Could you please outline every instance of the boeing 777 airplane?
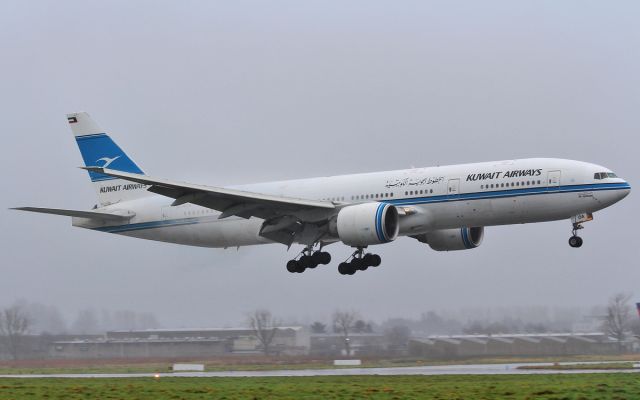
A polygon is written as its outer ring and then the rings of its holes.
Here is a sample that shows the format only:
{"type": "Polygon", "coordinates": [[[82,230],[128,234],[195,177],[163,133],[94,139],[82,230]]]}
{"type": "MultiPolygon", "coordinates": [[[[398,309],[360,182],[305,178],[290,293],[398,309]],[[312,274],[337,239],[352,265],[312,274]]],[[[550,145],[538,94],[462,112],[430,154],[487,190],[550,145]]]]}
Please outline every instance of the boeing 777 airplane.
{"type": "Polygon", "coordinates": [[[630,185],[607,168],[586,162],[549,158],[522,159],[314,178],[225,187],[207,186],[148,176],[86,113],[75,113],[66,115],[90,178],[97,192],[98,203],[91,211],[28,207],[16,209],[72,217],[73,226],[145,239],[202,247],[232,247],[276,243],[289,247],[296,243],[305,246],[301,253],[285,265],[289,272],[300,273],[331,261],[331,257],[324,247],[339,241],[356,250],[347,260],[339,264],[338,271],[345,276],[380,265],[381,257],[365,251],[370,246],[392,242],[400,236],[409,236],[437,251],[473,249],[482,243],[485,226],[530,223],[568,219],[572,225],[571,247],[578,248],[584,242],[577,234],[585,222],[593,220],[593,213],[612,205],[630,194],[630,185]]]}

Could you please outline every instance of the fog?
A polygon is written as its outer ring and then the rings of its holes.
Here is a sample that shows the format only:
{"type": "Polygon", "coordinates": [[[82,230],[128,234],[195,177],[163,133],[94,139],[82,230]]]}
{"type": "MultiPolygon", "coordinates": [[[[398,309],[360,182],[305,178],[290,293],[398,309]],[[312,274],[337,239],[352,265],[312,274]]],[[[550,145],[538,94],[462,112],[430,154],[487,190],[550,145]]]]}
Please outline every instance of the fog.
{"type": "Polygon", "coordinates": [[[88,111],[148,174],[196,183],[223,185],[402,168],[530,157],[560,157],[594,162],[612,169],[635,187],[640,177],[637,154],[640,117],[639,2],[383,1],[242,1],[226,2],[96,1],[7,1],[0,2],[0,108],[2,115],[2,195],[0,199],[0,306],[21,300],[58,308],[69,324],[83,309],[151,313],[166,327],[221,326],[242,324],[248,311],[260,307],[290,321],[328,320],[336,308],[358,310],[364,318],[380,322],[391,317],[419,318],[427,310],[487,310],[524,307],[589,307],[605,303],[614,292],[640,293],[635,218],[640,212],[635,192],[585,225],[583,248],[571,249],[567,243],[571,228],[569,221],[487,228],[483,246],[470,251],[439,253],[409,237],[375,248],[384,261],[381,267],[351,276],[339,276],[336,264],[350,254],[350,249],[340,244],[329,246],[334,262],[303,274],[289,274],[283,265],[301,249],[273,245],[224,250],[179,246],[72,228],[68,218],[9,211],[8,207],[35,206],[87,209],[97,203],[93,192],[66,121],[65,112],[88,111]]]}

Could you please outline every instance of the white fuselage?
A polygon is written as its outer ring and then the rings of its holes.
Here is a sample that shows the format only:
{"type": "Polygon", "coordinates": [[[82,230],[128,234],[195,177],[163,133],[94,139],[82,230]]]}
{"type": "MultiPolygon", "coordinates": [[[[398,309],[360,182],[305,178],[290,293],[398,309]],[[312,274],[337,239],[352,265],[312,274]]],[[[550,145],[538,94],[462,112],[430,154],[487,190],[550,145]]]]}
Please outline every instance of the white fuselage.
{"type": "MultiPolygon", "coordinates": [[[[597,174],[611,171],[598,165],[570,160],[541,158],[479,163],[294,180],[235,186],[235,189],[294,198],[332,201],[339,205],[373,202],[386,202],[407,210],[400,220],[400,236],[417,235],[441,229],[526,223],[567,219],[582,213],[592,213],[614,204],[629,193],[630,185],[622,179],[615,177],[596,178],[597,174]]],[[[153,196],[106,206],[105,211],[132,212],[136,215],[126,224],[96,226],[81,218],[74,218],[74,225],[134,237],[194,246],[217,247],[229,247],[273,243],[258,234],[264,220],[257,218],[244,219],[237,217],[218,219],[220,212],[191,204],[171,206],[173,199],[160,196],[153,196]]]]}

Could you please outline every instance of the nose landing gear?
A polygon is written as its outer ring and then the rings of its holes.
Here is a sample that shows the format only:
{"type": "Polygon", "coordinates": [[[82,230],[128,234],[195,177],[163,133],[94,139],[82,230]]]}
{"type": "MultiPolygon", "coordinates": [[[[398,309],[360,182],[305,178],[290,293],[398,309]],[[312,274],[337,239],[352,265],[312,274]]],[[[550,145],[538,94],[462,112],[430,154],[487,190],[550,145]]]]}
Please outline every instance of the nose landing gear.
{"type": "Polygon", "coordinates": [[[572,235],[569,240],[569,245],[573,248],[577,248],[581,247],[583,243],[583,239],[577,235],[577,231],[583,229],[582,224],[589,221],[593,220],[593,214],[590,212],[583,212],[572,217],[571,220],[573,228],[572,231],[572,235]]]}
{"type": "Polygon", "coordinates": [[[573,248],[577,248],[581,247],[583,243],[583,239],[577,235],[577,231],[584,228],[583,227],[580,223],[573,222],[573,226],[572,235],[569,239],[568,244],[573,248]]]}

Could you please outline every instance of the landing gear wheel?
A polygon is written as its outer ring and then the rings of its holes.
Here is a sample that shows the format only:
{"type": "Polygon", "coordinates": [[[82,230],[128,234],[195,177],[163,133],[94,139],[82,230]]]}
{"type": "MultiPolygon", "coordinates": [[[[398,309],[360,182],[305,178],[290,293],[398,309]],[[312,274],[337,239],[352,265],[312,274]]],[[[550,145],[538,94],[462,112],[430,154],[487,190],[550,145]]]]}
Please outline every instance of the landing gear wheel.
{"type": "Polygon", "coordinates": [[[293,260],[289,260],[286,265],[286,268],[288,272],[293,273],[297,270],[297,261],[293,260]]]}
{"type": "Polygon", "coordinates": [[[294,260],[291,260],[287,262],[286,267],[288,272],[293,273],[297,273],[302,272],[304,271],[304,267],[302,267],[298,261],[294,260]]]}
{"type": "Polygon", "coordinates": [[[372,266],[373,265],[372,261],[373,257],[373,254],[369,253],[368,253],[364,255],[361,260],[368,266],[372,266]]]}
{"type": "Polygon", "coordinates": [[[356,259],[352,260],[352,262],[356,268],[356,270],[364,271],[368,269],[371,265],[371,264],[367,262],[364,258],[360,258],[362,259],[356,259]]]}
{"type": "Polygon", "coordinates": [[[316,264],[317,265],[321,265],[319,264],[325,265],[329,264],[331,261],[331,256],[328,252],[324,252],[318,251],[312,254],[313,259],[316,264]]]}
{"type": "Polygon", "coordinates": [[[581,247],[583,243],[583,239],[581,237],[574,235],[569,240],[569,245],[573,248],[577,248],[581,247]]]}
{"type": "Polygon", "coordinates": [[[353,267],[351,263],[344,262],[339,264],[338,269],[339,273],[343,275],[352,275],[355,273],[355,269],[353,267]]]}
{"type": "Polygon", "coordinates": [[[326,252],[319,252],[320,264],[326,265],[330,263],[331,261],[331,257],[330,253],[326,252]]]}
{"type": "Polygon", "coordinates": [[[363,261],[367,264],[365,265],[373,267],[378,267],[381,263],[381,258],[379,255],[375,254],[368,253],[363,257],[363,261]]]}
{"type": "Polygon", "coordinates": [[[304,255],[300,258],[299,262],[304,268],[308,268],[312,269],[316,267],[317,267],[318,263],[316,261],[313,256],[308,255],[304,255]]]}

